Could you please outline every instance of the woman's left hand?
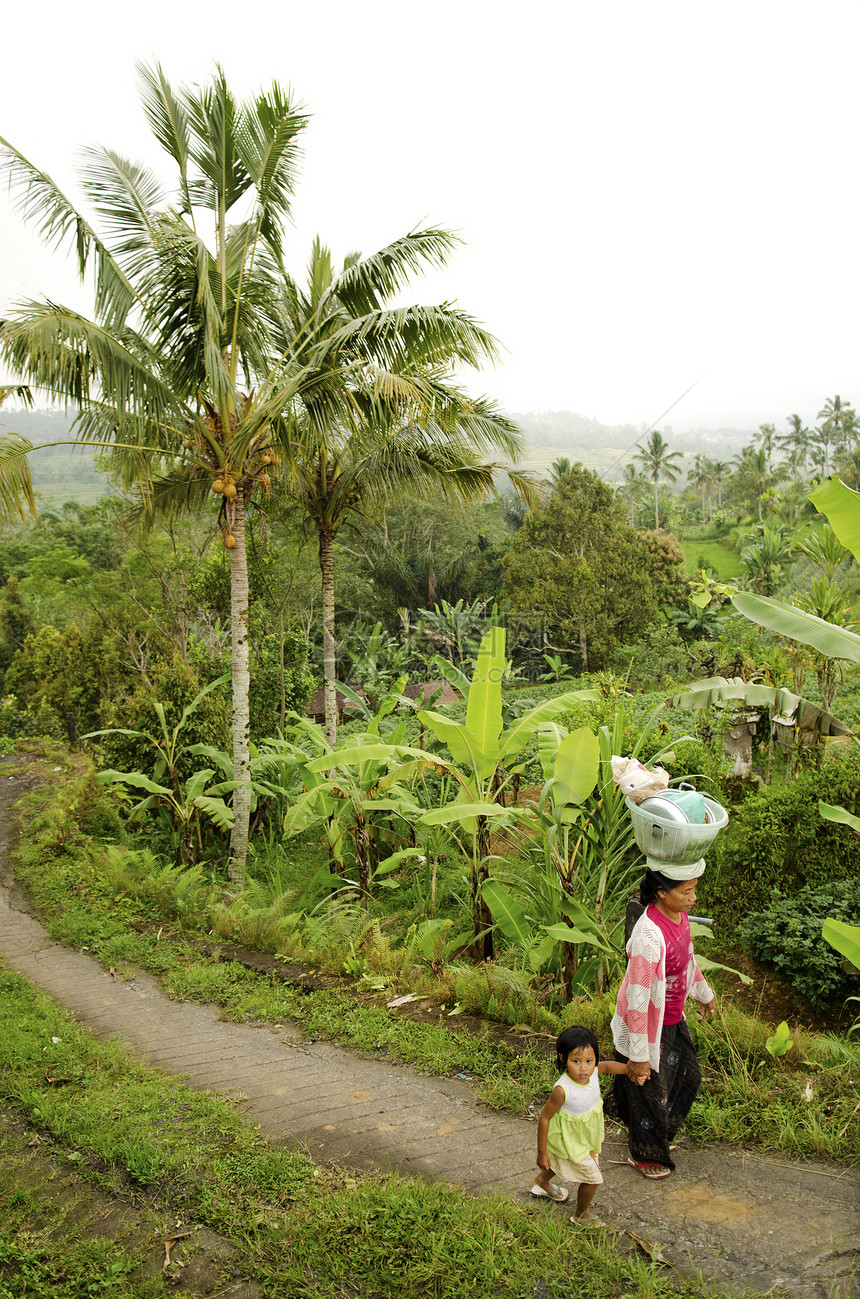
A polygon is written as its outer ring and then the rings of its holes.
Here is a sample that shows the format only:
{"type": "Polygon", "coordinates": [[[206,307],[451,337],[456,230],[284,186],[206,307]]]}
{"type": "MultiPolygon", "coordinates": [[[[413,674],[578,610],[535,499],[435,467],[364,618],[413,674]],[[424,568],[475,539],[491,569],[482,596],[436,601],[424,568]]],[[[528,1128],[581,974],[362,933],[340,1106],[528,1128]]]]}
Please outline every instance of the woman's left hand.
{"type": "Polygon", "coordinates": [[[698,1013],[700,1018],[713,1019],[715,1015],[716,1003],[716,998],[706,1003],[698,1003],[698,1013]]]}

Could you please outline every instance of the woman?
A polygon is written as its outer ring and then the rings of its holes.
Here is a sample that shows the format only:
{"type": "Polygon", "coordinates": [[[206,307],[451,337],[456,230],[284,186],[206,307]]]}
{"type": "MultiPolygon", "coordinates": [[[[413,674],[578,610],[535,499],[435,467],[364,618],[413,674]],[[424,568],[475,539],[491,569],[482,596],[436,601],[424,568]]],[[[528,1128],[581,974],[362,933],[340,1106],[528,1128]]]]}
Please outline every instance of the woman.
{"type": "Polygon", "coordinates": [[[684,1018],[684,1003],[689,994],[699,1003],[701,1016],[714,1017],[715,995],[699,971],[693,952],[688,916],[696,901],[696,881],[706,868],[703,859],[695,865],[662,865],[660,872],[647,869],[639,891],[643,909],[627,941],[628,967],[618,995],[612,1026],[616,1061],[629,1062],[628,1075],[617,1075],[604,1103],[607,1115],[621,1119],[628,1128],[629,1163],[648,1179],[661,1181],[675,1168],[669,1145],[691,1107],[702,1079],[692,1038],[684,1018]]]}

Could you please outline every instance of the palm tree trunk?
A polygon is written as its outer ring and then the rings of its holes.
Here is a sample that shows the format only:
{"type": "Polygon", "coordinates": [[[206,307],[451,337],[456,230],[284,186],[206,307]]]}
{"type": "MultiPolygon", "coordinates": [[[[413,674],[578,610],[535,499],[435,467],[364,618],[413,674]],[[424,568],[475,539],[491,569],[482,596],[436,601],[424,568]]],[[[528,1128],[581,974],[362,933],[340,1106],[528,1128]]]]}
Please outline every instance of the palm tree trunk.
{"type": "Polygon", "coordinates": [[[249,692],[250,684],[249,657],[249,593],[243,492],[241,488],[233,502],[231,530],[236,543],[230,552],[232,677],[232,733],[234,780],[242,782],[233,793],[232,805],[234,822],[231,838],[228,872],[230,882],[241,887],[244,881],[249,835],[251,793],[249,744],[250,740],[249,692]]]}
{"type": "Polygon", "coordinates": [[[323,667],[325,712],[325,729],[327,741],[332,748],[336,745],[337,723],[337,702],[335,684],[335,626],[333,548],[333,533],[322,529],[319,533],[319,561],[322,578],[323,667]]]}
{"type": "Polygon", "coordinates": [[[654,496],[655,518],[655,531],[659,531],[659,519],[658,496],[658,483],[656,479],[654,481],[654,496]]]}
{"type": "Polygon", "coordinates": [[[285,689],[284,635],[284,625],[283,606],[279,610],[279,675],[280,697],[280,714],[279,727],[282,732],[284,728],[286,708],[285,689]]]}

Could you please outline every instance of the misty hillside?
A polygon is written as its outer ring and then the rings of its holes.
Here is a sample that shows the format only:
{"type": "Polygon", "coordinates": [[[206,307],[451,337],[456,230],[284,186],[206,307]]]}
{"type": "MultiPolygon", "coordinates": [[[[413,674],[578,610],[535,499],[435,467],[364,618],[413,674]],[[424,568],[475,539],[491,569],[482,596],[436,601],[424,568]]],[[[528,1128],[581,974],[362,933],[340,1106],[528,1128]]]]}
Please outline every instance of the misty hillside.
{"type": "Polygon", "coordinates": [[[30,454],[31,475],[38,502],[45,505],[61,505],[68,499],[90,504],[113,491],[107,480],[96,468],[97,452],[86,448],[78,449],[62,445],[41,447],[43,443],[61,443],[69,438],[73,416],[72,412],[43,410],[23,411],[4,408],[0,413],[0,433],[18,432],[39,448],[30,454]]]}
{"type": "MultiPolygon", "coordinates": [[[[526,435],[527,447],[521,464],[538,474],[546,473],[553,462],[563,456],[607,476],[609,480],[619,479],[638,443],[648,435],[647,426],[608,425],[570,411],[538,411],[510,415],[526,435]]],[[[71,498],[88,504],[112,492],[106,477],[97,471],[97,452],[60,445],[43,447],[31,454],[31,470],[35,489],[44,504],[60,505],[71,498]]],[[[660,429],[672,448],[690,455],[703,454],[715,459],[729,460],[749,442],[752,430],[726,429],[697,429],[676,433],[665,423],[660,429]]],[[[73,416],[71,412],[52,410],[23,411],[4,408],[0,413],[0,432],[19,432],[36,445],[60,443],[68,438],[73,416]]]]}
{"type": "MultiPolygon", "coordinates": [[[[510,416],[526,434],[528,446],[523,463],[535,472],[546,471],[555,459],[563,457],[605,475],[611,480],[622,476],[623,468],[650,431],[647,425],[607,425],[576,413],[563,411],[515,413],[510,416]]],[[[753,430],[737,429],[696,429],[675,433],[670,424],[661,424],[660,430],[672,449],[692,456],[702,454],[714,459],[729,460],[750,442],[753,430]]]]}

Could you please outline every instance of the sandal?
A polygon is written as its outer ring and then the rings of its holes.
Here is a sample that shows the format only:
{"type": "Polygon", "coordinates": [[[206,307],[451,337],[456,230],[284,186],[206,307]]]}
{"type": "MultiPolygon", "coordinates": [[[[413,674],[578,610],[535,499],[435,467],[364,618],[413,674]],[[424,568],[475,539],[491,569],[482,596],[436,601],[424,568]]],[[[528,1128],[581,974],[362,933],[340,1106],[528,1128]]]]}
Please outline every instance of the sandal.
{"type": "Polygon", "coordinates": [[[572,1216],[570,1220],[574,1225],[589,1227],[605,1227],[605,1223],[592,1213],[586,1213],[578,1217],[572,1216]]]}
{"type": "Polygon", "coordinates": [[[531,1188],[531,1194],[536,1197],[546,1197],[558,1202],[564,1202],[568,1199],[569,1193],[568,1189],[560,1187],[555,1183],[550,1183],[550,1189],[546,1190],[536,1183],[531,1188]]]}
{"type": "Polygon", "coordinates": [[[671,1170],[658,1163],[638,1163],[628,1156],[628,1164],[633,1167],[645,1177],[651,1180],[661,1180],[671,1176],[671,1170]]]}

